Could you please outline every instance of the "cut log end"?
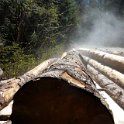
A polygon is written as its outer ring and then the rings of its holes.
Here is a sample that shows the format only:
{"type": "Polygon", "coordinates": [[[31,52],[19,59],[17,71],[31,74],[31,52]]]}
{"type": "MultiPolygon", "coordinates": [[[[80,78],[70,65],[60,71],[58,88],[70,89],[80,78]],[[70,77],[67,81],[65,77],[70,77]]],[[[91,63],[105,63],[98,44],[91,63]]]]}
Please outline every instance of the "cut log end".
{"type": "Polygon", "coordinates": [[[92,94],[79,88],[70,85],[65,81],[60,79],[52,78],[42,78],[39,80],[35,81],[31,81],[27,83],[15,94],[14,99],[13,110],[12,114],[10,118],[11,119],[13,124],[37,124],[41,123],[46,124],[105,124],[103,123],[110,124],[114,124],[113,118],[108,109],[103,105],[99,99],[92,94]]]}

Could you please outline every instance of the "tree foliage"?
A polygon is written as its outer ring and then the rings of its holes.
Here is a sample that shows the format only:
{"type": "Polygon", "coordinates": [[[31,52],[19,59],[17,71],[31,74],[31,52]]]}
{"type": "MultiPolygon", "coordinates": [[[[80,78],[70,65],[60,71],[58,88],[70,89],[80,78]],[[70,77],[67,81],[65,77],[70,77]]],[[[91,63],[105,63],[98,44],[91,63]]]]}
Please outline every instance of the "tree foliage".
{"type": "Polygon", "coordinates": [[[78,15],[76,6],[76,2],[73,0],[65,0],[61,1],[57,0],[47,0],[49,1],[41,0],[14,0],[1,0],[0,5],[2,16],[2,20],[0,24],[1,29],[0,32],[5,45],[10,45],[14,42],[19,44],[22,48],[28,48],[29,52],[33,50],[33,47],[37,47],[41,46],[48,45],[48,46],[56,42],[58,37],[69,34],[72,32],[73,27],[75,27],[77,23],[77,17],[78,15]],[[33,40],[35,34],[36,41],[33,40]]]}
{"type": "MultiPolygon", "coordinates": [[[[36,59],[38,57],[42,57],[44,52],[48,49],[54,51],[53,48],[57,46],[62,43],[64,44],[64,43],[68,44],[69,42],[69,38],[74,31],[78,23],[78,10],[77,3],[73,0],[0,0],[0,37],[1,53],[0,57],[1,61],[2,64],[0,65],[5,71],[11,64],[9,63],[14,63],[14,68],[16,67],[15,64],[19,65],[20,66],[20,60],[24,62],[26,56],[28,57],[33,55],[36,59]],[[16,56],[19,56],[17,60],[16,56]],[[18,44],[17,46],[14,44],[18,44]],[[10,55],[9,53],[11,53],[11,57],[10,55]],[[14,62],[17,61],[17,63],[14,62]],[[38,52],[41,51],[43,52],[38,52]]],[[[66,46],[64,45],[59,45],[62,46],[66,46]]],[[[23,66],[22,63],[21,66],[23,66]]],[[[13,70],[14,73],[14,69],[13,70]]]]}
{"type": "Polygon", "coordinates": [[[4,78],[7,77],[9,78],[12,77],[23,74],[24,73],[33,67],[38,63],[34,62],[36,61],[35,57],[32,55],[25,55],[23,51],[19,46],[18,44],[14,44],[11,46],[0,47],[0,68],[1,66],[4,72],[4,78]]]}

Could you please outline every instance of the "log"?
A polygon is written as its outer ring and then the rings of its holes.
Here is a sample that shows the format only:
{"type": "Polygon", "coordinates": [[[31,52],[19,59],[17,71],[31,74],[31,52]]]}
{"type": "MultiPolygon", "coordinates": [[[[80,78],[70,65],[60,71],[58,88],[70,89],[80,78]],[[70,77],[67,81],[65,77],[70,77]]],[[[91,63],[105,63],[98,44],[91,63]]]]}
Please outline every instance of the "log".
{"type": "Polygon", "coordinates": [[[90,75],[94,80],[95,81],[96,81],[99,86],[100,84],[100,87],[103,88],[99,90],[104,91],[118,104],[118,105],[124,109],[124,90],[121,88],[111,80],[106,77],[102,74],[89,65],[87,65],[87,69],[90,75]]]}
{"type": "Polygon", "coordinates": [[[15,78],[14,78],[7,80],[0,81],[0,110],[7,106],[11,101],[12,101],[13,97],[18,90],[26,83],[29,81],[34,79],[41,73],[49,66],[57,60],[54,58],[52,59],[50,59],[45,61],[30,71],[19,77],[15,78]]]}
{"type": "Polygon", "coordinates": [[[106,124],[114,124],[113,118],[110,110],[104,98],[100,94],[95,85],[92,79],[88,74],[86,70],[85,66],[82,62],[79,56],[79,53],[75,51],[71,51],[66,53],[59,59],[54,59],[54,61],[48,60],[33,70],[17,78],[2,82],[2,86],[0,89],[1,93],[1,97],[0,101],[1,105],[1,109],[5,107],[13,98],[14,101],[12,114],[10,117],[12,123],[19,123],[28,124],[26,123],[35,124],[43,123],[52,124],[50,123],[59,124],[67,123],[78,124],[85,123],[90,124],[94,124],[98,123],[103,124],[106,122],[106,124]],[[47,65],[45,68],[44,65],[47,65]],[[49,65],[48,61],[50,62],[49,65]]]}
{"type": "Polygon", "coordinates": [[[119,50],[109,49],[99,49],[100,51],[105,52],[107,53],[116,55],[124,57],[124,51],[123,50],[119,50]]]}
{"type": "Polygon", "coordinates": [[[81,48],[79,51],[81,54],[91,58],[103,64],[104,65],[108,66],[122,73],[124,73],[124,68],[123,70],[124,64],[124,57],[108,53],[100,51],[101,50],[96,50],[90,49],[92,50],[89,49],[81,48]]]}
{"type": "Polygon", "coordinates": [[[113,81],[118,85],[124,89],[124,75],[121,73],[115,70],[110,68],[110,67],[102,65],[102,64],[88,57],[84,56],[81,55],[83,60],[93,67],[101,73],[103,74],[111,80],[113,81]]]}

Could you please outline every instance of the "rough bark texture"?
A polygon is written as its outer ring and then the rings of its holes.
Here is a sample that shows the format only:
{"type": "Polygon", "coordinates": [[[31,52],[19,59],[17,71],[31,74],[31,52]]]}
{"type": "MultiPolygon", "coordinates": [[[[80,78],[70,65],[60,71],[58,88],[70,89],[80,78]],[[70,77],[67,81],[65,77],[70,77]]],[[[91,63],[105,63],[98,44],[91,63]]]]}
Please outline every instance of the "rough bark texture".
{"type": "MultiPolygon", "coordinates": [[[[0,110],[7,106],[10,101],[14,99],[13,112],[10,118],[14,123],[14,124],[18,123],[22,124],[28,123],[33,124],[37,124],[41,123],[41,117],[42,119],[42,123],[52,124],[50,123],[59,124],[57,123],[64,124],[69,124],[67,123],[75,124],[75,123],[79,124],[83,123],[92,124],[97,124],[106,122],[106,124],[114,124],[113,120],[106,102],[103,97],[100,93],[101,91],[95,85],[93,79],[100,85],[105,92],[110,95],[115,102],[124,109],[124,84],[123,79],[124,81],[124,75],[121,73],[97,62],[91,58],[85,56],[86,54],[85,50],[76,50],[78,51],[73,50],[63,54],[61,58],[50,59],[42,63],[38,66],[32,70],[19,77],[3,81],[0,82],[0,110]]],[[[116,61],[111,58],[109,62],[112,64],[116,61]]],[[[122,63],[119,59],[119,63],[123,64],[123,60],[122,63]]],[[[106,59],[105,54],[103,59],[106,59]]],[[[96,60],[97,57],[94,56],[96,60]]]]}
{"type": "Polygon", "coordinates": [[[75,85],[75,86],[83,88],[93,93],[96,93],[97,95],[97,89],[96,91],[95,86],[93,83],[91,79],[85,71],[84,68],[84,66],[79,57],[77,52],[73,51],[69,52],[68,53],[65,57],[64,57],[60,59],[51,59],[44,62],[43,63],[32,70],[17,78],[7,80],[3,81],[1,81],[0,94],[0,110],[6,106],[13,98],[13,97],[18,90],[26,83],[32,80],[37,80],[37,78],[46,77],[50,77],[67,80],[71,85],[75,85]]]}

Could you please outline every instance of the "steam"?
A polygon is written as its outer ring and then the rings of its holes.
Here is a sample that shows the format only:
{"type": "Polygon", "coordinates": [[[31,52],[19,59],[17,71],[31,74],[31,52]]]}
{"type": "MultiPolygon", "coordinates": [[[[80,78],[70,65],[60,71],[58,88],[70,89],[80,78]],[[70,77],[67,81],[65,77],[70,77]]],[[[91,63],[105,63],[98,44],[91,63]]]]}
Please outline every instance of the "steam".
{"type": "Polygon", "coordinates": [[[108,12],[104,12],[99,10],[92,10],[89,12],[85,13],[82,17],[82,19],[79,28],[78,32],[78,36],[77,38],[73,40],[73,46],[71,47],[85,47],[83,46],[92,47],[120,47],[124,46],[124,19],[120,17],[118,17],[112,13],[108,12]]]}

